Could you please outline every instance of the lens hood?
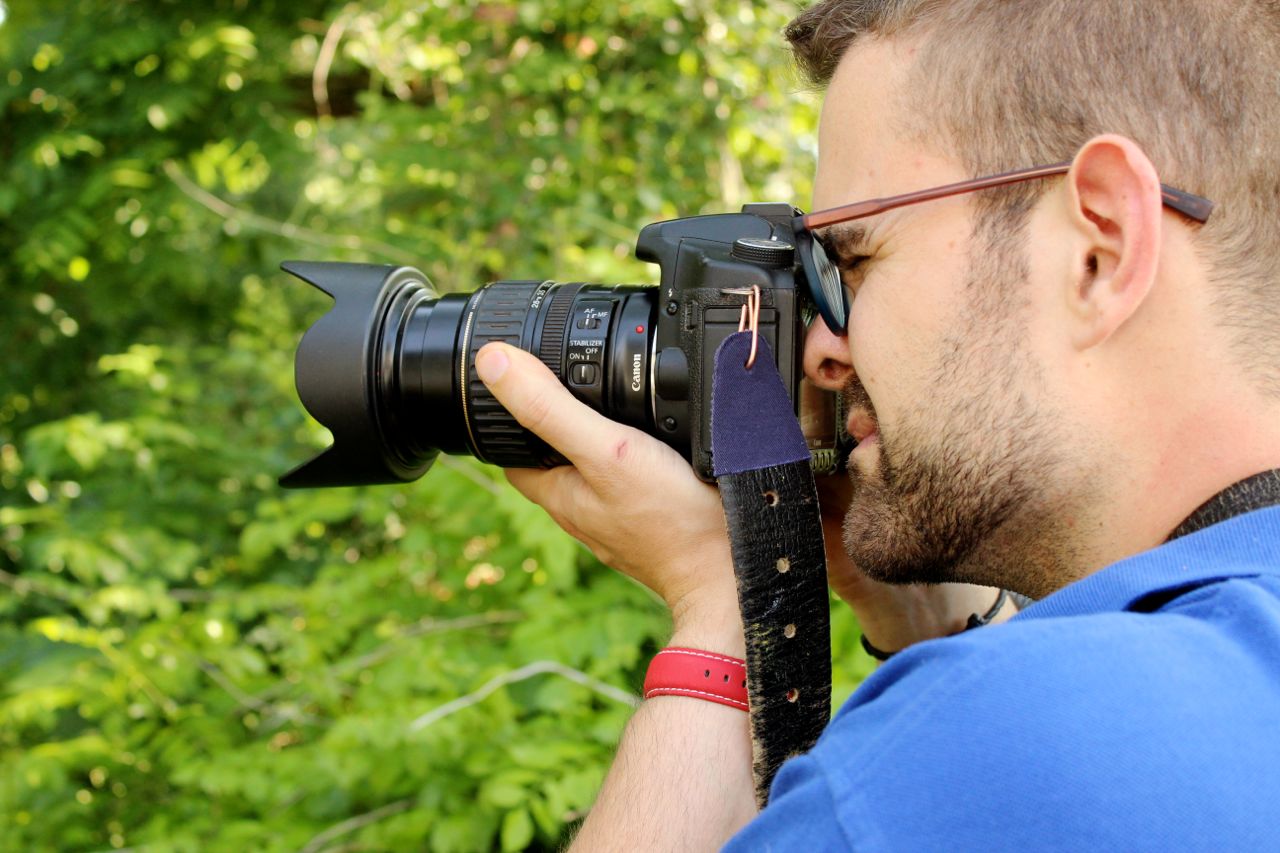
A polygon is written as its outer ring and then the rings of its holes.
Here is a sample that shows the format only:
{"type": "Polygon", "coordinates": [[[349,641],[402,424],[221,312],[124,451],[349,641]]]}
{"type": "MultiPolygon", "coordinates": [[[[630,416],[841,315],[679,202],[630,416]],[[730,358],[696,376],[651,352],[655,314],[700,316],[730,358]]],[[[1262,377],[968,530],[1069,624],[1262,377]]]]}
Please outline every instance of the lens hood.
{"type": "Polygon", "coordinates": [[[333,445],[280,478],[279,484],[287,489],[408,482],[424,475],[439,452],[410,451],[394,426],[388,397],[398,369],[393,361],[398,330],[416,306],[436,296],[426,276],[415,268],[384,265],[288,261],[281,268],[333,297],[335,305],[304,334],[295,358],[295,384],[306,410],[333,433],[333,445]]]}

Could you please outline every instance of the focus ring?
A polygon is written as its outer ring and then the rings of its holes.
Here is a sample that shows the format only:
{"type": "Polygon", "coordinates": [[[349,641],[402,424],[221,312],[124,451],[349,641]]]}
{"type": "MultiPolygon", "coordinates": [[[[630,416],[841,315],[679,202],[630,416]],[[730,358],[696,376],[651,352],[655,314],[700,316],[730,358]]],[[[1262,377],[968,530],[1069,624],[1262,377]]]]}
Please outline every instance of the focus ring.
{"type": "Polygon", "coordinates": [[[489,287],[480,292],[473,310],[471,337],[467,368],[467,387],[471,433],[476,457],[483,461],[503,467],[546,467],[563,463],[563,459],[539,438],[521,426],[497,400],[479,378],[475,370],[475,354],[488,342],[499,341],[520,348],[526,323],[530,321],[529,305],[540,282],[523,283],[503,282],[489,287]]]}
{"type": "Polygon", "coordinates": [[[563,357],[565,349],[565,336],[574,299],[581,288],[580,283],[561,286],[550,298],[538,351],[539,359],[559,378],[563,380],[563,357]]]}

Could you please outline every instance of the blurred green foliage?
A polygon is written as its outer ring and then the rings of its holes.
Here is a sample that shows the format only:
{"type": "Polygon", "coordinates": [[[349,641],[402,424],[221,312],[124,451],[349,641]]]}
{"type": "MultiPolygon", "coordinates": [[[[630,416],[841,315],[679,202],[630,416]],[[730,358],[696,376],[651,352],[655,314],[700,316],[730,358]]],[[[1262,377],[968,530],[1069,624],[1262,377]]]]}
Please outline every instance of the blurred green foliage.
{"type": "MultiPolygon", "coordinates": [[[[638,227],[659,218],[730,209],[752,198],[808,199],[817,102],[799,90],[778,32],[796,8],[781,0],[505,0],[320,4],[283,0],[213,0],[203,3],[8,0],[0,30],[0,349],[0,846],[7,850],[552,850],[591,804],[652,652],[664,642],[668,617],[652,596],[596,563],[490,468],[450,458],[413,486],[281,493],[273,478],[326,443],[292,394],[292,353],[302,330],[328,307],[320,295],[276,271],[288,257],[416,264],[443,290],[467,290],[496,277],[648,282],[655,275],[629,256],[638,227]]],[[[866,662],[837,667],[837,694],[849,693],[866,662]]],[[[836,648],[852,649],[852,621],[841,608],[835,620],[836,648]]]]}

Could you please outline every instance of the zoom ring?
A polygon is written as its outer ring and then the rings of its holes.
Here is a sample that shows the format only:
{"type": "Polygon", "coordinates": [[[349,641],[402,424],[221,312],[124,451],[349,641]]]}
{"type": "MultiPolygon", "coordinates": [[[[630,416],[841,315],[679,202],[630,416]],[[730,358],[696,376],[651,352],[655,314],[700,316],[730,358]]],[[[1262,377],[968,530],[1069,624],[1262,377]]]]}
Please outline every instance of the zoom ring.
{"type": "Polygon", "coordinates": [[[517,283],[505,282],[488,287],[481,292],[473,314],[470,350],[467,363],[468,410],[475,455],[483,461],[505,467],[548,467],[565,461],[545,443],[520,425],[479,379],[475,369],[475,355],[486,343],[497,341],[521,348],[525,324],[530,320],[529,306],[539,282],[517,283]]]}

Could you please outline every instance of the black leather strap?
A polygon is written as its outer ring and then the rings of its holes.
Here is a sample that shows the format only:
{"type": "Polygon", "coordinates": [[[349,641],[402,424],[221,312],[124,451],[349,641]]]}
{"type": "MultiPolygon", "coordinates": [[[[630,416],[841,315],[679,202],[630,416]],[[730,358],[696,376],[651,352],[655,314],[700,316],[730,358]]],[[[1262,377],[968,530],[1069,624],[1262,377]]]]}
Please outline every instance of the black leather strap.
{"type": "Polygon", "coordinates": [[[807,447],[767,343],[762,338],[753,368],[745,369],[752,343],[749,332],[730,336],[717,351],[712,400],[712,444],[714,465],[730,536],[739,602],[745,630],[747,678],[757,803],[765,805],[772,779],[784,761],[811,748],[830,718],[831,663],[828,591],[822,531],[816,491],[807,447]]]}
{"type": "Polygon", "coordinates": [[[744,622],[756,798],[764,806],[772,779],[784,761],[811,748],[830,718],[831,664],[828,593],[822,532],[812,471],[808,460],[720,477],[718,481],[729,527],[740,606],[744,622]]]}

